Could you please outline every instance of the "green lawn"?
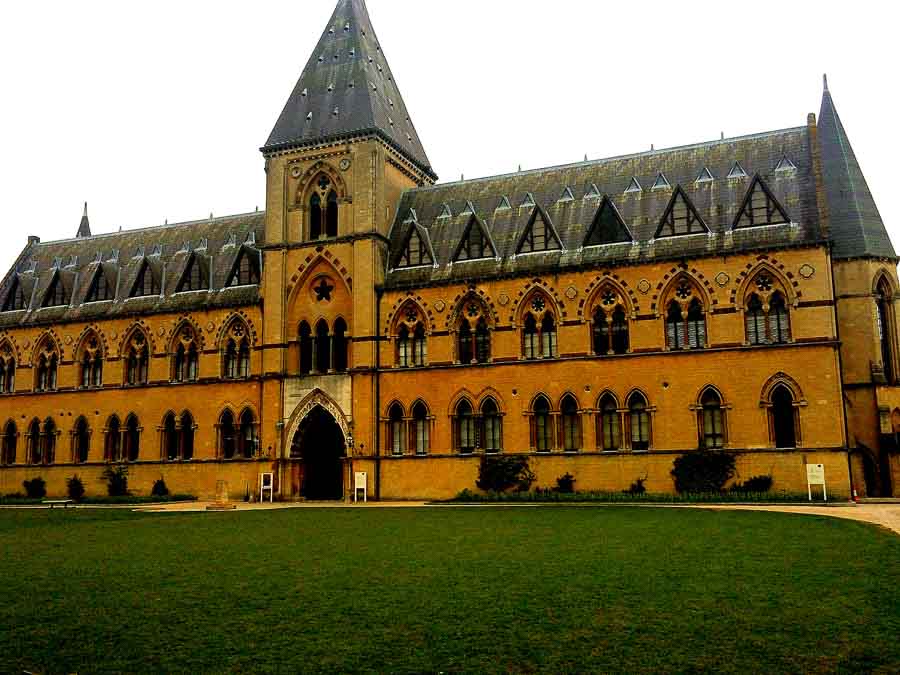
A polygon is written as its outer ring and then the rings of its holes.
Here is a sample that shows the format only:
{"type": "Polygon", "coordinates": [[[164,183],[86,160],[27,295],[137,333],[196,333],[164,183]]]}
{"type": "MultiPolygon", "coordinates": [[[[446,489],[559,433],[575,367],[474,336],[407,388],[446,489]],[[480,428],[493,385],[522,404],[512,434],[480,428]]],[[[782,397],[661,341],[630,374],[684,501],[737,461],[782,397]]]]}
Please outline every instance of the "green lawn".
{"type": "Polygon", "coordinates": [[[144,515],[121,511],[0,511],[0,672],[222,672],[272,671],[511,672],[637,671],[694,672],[898,672],[900,668],[900,537],[857,523],[808,516],[620,507],[558,508],[447,508],[379,510],[313,509],[252,513],[144,515]]]}

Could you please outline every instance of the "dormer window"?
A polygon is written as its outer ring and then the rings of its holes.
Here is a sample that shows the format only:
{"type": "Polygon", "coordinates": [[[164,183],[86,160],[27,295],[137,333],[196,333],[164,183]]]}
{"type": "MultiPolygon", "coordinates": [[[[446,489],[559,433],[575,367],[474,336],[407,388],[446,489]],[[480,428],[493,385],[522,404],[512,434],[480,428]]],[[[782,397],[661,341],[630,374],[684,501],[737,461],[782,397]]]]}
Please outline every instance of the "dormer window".
{"type": "Polygon", "coordinates": [[[154,274],[150,264],[144,259],[131,292],[130,297],[142,297],[159,296],[161,292],[160,285],[154,274]]]}
{"type": "Polygon", "coordinates": [[[3,312],[17,311],[27,309],[27,301],[23,287],[17,275],[13,279],[12,285],[4,301],[2,309],[3,312]]]}
{"type": "Polygon", "coordinates": [[[411,224],[410,231],[405,245],[403,248],[397,267],[402,268],[414,267],[433,264],[433,259],[423,237],[420,234],[416,225],[411,224]]]}
{"type": "Polygon", "coordinates": [[[97,302],[110,300],[114,299],[114,290],[104,272],[102,266],[98,266],[86,298],[85,303],[97,302]]]}
{"type": "Polygon", "coordinates": [[[60,274],[56,271],[44,299],[42,307],[47,308],[65,306],[69,304],[68,297],[68,293],[60,274]]]}
{"type": "Polygon", "coordinates": [[[207,275],[203,271],[200,262],[197,256],[192,254],[190,258],[180,281],[176,289],[176,293],[207,290],[209,287],[207,275]]]}
{"type": "Polygon", "coordinates": [[[260,284],[260,272],[258,260],[258,256],[246,248],[242,248],[239,254],[230,278],[226,286],[230,287],[251,286],[260,284]]]}

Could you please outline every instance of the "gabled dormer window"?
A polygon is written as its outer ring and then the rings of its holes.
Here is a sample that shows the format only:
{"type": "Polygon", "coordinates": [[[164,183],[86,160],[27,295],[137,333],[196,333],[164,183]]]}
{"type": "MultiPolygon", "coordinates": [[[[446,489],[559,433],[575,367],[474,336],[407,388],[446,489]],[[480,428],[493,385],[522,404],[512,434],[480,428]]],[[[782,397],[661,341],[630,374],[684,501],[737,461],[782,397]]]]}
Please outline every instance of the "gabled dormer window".
{"type": "Polygon", "coordinates": [[[757,173],[752,182],[739,212],[734,222],[734,228],[740,228],[769,225],[786,224],[791,222],[786,212],[761,177],[757,173]]]}
{"type": "Polygon", "coordinates": [[[110,300],[114,299],[114,290],[103,270],[102,264],[97,269],[87,295],[85,302],[96,302],[110,300]]]}
{"type": "Polygon", "coordinates": [[[633,193],[640,193],[644,191],[640,183],[636,177],[632,177],[629,185],[625,191],[626,194],[633,193]]]}
{"type": "Polygon", "coordinates": [[[160,284],[158,280],[155,276],[153,270],[148,262],[144,259],[131,291],[130,297],[141,297],[158,296],[161,292],[160,284]]]}
{"type": "Polygon", "coordinates": [[[602,200],[584,242],[584,247],[597,246],[609,244],[631,242],[633,239],[611,199],[606,195],[602,200]]]}
{"type": "Polygon", "coordinates": [[[235,287],[257,285],[260,283],[260,273],[258,257],[255,253],[244,248],[242,248],[238,255],[237,259],[228,281],[225,287],[235,287]]]}
{"type": "Polygon", "coordinates": [[[536,204],[533,196],[530,192],[527,193],[520,206],[520,208],[533,208],[536,204]]]}
{"type": "Polygon", "coordinates": [[[397,267],[402,268],[414,267],[433,264],[433,260],[426,244],[415,225],[411,225],[410,232],[402,249],[401,255],[399,259],[397,267]]]}
{"type": "Polygon", "coordinates": [[[525,230],[520,238],[516,254],[562,250],[562,245],[551,225],[549,219],[540,208],[535,208],[525,230]]]}
{"type": "Polygon", "coordinates": [[[679,185],[676,189],[662,218],[655,237],[660,238],[702,233],[708,233],[709,230],[681,186],[679,185]]]}
{"type": "Polygon", "coordinates": [[[196,255],[192,254],[188,261],[179,283],[176,289],[176,293],[207,290],[209,286],[207,277],[204,273],[196,255]]]}
{"type": "Polygon", "coordinates": [[[68,292],[59,272],[54,272],[54,276],[44,297],[42,307],[46,308],[64,306],[69,305],[68,292]]]}
{"type": "Polygon", "coordinates": [[[739,179],[746,178],[747,174],[739,162],[736,161],[733,166],[727,177],[730,179],[739,179]]]}
{"type": "Polygon", "coordinates": [[[713,175],[707,167],[704,167],[700,174],[698,176],[696,180],[697,183],[704,183],[713,182],[715,179],[713,175]]]}
{"type": "Polygon", "coordinates": [[[671,186],[668,180],[664,174],[660,172],[658,175],[654,184],[652,187],[652,190],[670,189],[671,186]]]}
{"type": "Polygon", "coordinates": [[[4,301],[2,311],[6,312],[23,310],[27,308],[27,301],[23,287],[17,275],[12,278],[14,279],[4,301]]]}
{"type": "Polygon", "coordinates": [[[484,227],[480,219],[473,215],[470,219],[453,259],[454,262],[460,261],[484,259],[496,256],[496,252],[484,227]]]}
{"type": "Polygon", "coordinates": [[[787,156],[783,156],[782,158],[774,169],[776,173],[791,172],[796,170],[796,166],[787,156]]]}

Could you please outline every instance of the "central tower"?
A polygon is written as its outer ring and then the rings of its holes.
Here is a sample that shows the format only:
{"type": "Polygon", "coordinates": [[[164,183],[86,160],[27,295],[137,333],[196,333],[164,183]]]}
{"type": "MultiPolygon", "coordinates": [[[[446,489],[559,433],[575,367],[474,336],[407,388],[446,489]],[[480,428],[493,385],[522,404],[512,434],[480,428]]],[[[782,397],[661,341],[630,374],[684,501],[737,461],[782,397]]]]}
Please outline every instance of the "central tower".
{"type": "MultiPolygon", "coordinates": [[[[281,419],[271,433],[283,466],[281,490],[299,496],[321,492],[308,485],[310,452],[320,434],[310,429],[308,419],[331,415],[343,433],[343,458],[371,455],[376,448],[377,288],[382,283],[387,257],[387,232],[402,191],[435,182],[435,176],[373,28],[363,0],[340,0],[333,14],[262,150],[267,174],[266,240],[264,273],[266,399],[280,402],[281,419]]],[[[349,473],[344,471],[345,491],[349,473]]]]}

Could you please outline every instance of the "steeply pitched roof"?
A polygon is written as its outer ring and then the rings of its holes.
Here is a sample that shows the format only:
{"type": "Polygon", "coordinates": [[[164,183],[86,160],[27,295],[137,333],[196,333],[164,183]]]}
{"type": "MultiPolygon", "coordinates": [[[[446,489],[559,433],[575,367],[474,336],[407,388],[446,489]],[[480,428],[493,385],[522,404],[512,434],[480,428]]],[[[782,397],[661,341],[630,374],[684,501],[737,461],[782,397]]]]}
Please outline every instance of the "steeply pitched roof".
{"type": "Polygon", "coordinates": [[[91,232],[89,220],[88,215],[87,203],[85,202],[83,215],[76,235],[77,238],[91,237],[91,232]]]}
{"type": "MultiPolygon", "coordinates": [[[[794,128],[664,150],[415,189],[404,193],[390,237],[395,255],[410,227],[406,216],[413,210],[417,213],[416,226],[426,230],[435,252],[435,266],[406,270],[390,264],[385,285],[396,287],[510,275],[548,273],[562,268],[622,264],[801,245],[822,241],[808,127],[794,128]],[[736,229],[733,225],[757,172],[790,216],[792,224],[736,229]],[[495,244],[498,257],[461,266],[449,264],[471,216],[439,217],[447,204],[453,214],[459,214],[470,201],[495,244]],[[659,223],[679,185],[711,232],[663,238],[656,238],[659,223]],[[543,210],[561,241],[564,250],[516,256],[516,248],[537,205],[543,210]],[[596,246],[585,246],[586,237],[603,203],[597,192],[610,198],[633,239],[596,246]],[[671,187],[628,192],[634,180],[645,186],[653,186],[660,174],[665,175],[671,187]],[[785,156],[797,167],[790,171],[774,171],[785,156]],[[737,162],[749,175],[726,179],[737,162]],[[574,201],[558,201],[567,186],[571,187],[574,201]],[[706,167],[715,180],[696,181],[706,167]],[[507,196],[513,209],[495,209],[507,196]],[[527,206],[530,195],[536,204],[527,206]]],[[[392,255],[388,258],[393,264],[400,256],[392,255]]]]}
{"type": "Polygon", "coordinates": [[[0,285],[0,306],[17,279],[26,292],[29,303],[28,310],[0,313],[0,328],[38,323],[91,320],[145,313],[188,311],[213,307],[245,306],[259,302],[259,289],[254,286],[226,288],[236,260],[242,250],[251,250],[259,256],[257,246],[264,241],[264,211],[249,214],[98,235],[55,242],[32,242],[0,285]],[[176,288],[193,253],[210,285],[209,291],[176,294],[176,288]],[[145,261],[161,284],[161,295],[129,297],[145,261]],[[86,299],[99,265],[108,281],[115,286],[114,300],[87,303],[86,299]],[[70,298],[65,306],[41,308],[42,303],[56,275],[62,279],[70,298]]]}
{"type": "Polygon", "coordinates": [[[372,26],[364,0],[339,0],[334,13],[264,147],[264,152],[293,147],[352,134],[377,133],[429,175],[435,176],[372,26]]]}
{"type": "Polygon", "coordinates": [[[829,223],[831,235],[834,242],[833,254],[835,258],[873,257],[886,258],[896,258],[896,253],[836,109],[826,79],[818,126],[824,187],[829,211],[829,223]]]}

